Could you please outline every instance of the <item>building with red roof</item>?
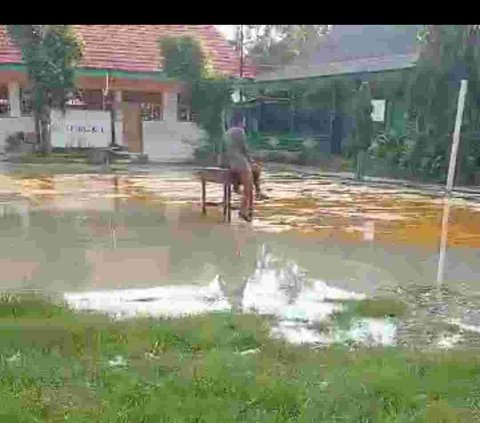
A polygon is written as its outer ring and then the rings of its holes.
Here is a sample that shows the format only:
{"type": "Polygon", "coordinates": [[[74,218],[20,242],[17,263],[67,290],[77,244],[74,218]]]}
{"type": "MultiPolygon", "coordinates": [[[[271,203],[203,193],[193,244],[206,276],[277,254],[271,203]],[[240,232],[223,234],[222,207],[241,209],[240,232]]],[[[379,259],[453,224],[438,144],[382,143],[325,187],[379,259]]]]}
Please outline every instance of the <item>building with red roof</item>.
{"type": "MultiPolygon", "coordinates": [[[[162,69],[163,59],[159,45],[159,39],[164,36],[193,35],[199,39],[206,50],[215,71],[231,77],[238,77],[240,72],[240,58],[235,50],[213,25],[75,25],[76,32],[83,40],[85,45],[84,56],[76,71],[77,98],[70,100],[66,118],[52,113],[52,146],[57,147],[106,147],[112,140],[135,153],[145,153],[153,160],[181,161],[190,158],[201,135],[199,128],[192,120],[187,97],[183,91],[181,83],[168,79],[162,69]],[[110,119],[110,107],[117,111],[113,131],[110,119]]],[[[19,49],[9,38],[4,25],[0,25],[0,150],[4,145],[7,135],[20,131],[28,133],[34,132],[34,128],[26,69],[19,49]]],[[[243,69],[243,78],[254,78],[254,69],[246,64],[243,69]]]]}

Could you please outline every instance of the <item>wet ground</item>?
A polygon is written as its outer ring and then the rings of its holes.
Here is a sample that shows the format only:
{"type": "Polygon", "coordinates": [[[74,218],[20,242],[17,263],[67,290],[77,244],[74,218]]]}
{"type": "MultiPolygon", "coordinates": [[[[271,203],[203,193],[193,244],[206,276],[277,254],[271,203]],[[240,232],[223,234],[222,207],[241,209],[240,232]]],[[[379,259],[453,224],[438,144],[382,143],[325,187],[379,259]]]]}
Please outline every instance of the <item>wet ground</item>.
{"type": "MultiPolygon", "coordinates": [[[[480,260],[480,203],[472,199],[453,198],[446,204],[439,193],[381,184],[373,185],[354,184],[334,178],[300,176],[292,173],[266,172],[263,186],[270,199],[256,204],[255,219],[251,224],[240,221],[235,213],[231,224],[222,224],[221,207],[210,206],[206,217],[200,214],[200,185],[189,168],[132,169],[129,173],[54,174],[39,166],[26,168],[9,167],[0,176],[0,282],[3,290],[30,290],[61,293],[73,307],[106,311],[120,317],[141,313],[173,316],[194,312],[235,310],[252,311],[276,316],[278,321],[272,332],[296,342],[329,343],[333,341],[351,340],[387,344],[404,344],[424,348],[477,347],[480,343],[480,260]],[[341,310],[344,300],[392,297],[408,303],[408,314],[402,319],[361,318],[342,329],[327,325],[332,314],[341,310]],[[442,233],[444,242],[443,270],[438,271],[442,233]]],[[[213,203],[221,202],[221,186],[207,185],[207,199],[213,203]]],[[[240,199],[234,196],[234,206],[240,199]]]]}

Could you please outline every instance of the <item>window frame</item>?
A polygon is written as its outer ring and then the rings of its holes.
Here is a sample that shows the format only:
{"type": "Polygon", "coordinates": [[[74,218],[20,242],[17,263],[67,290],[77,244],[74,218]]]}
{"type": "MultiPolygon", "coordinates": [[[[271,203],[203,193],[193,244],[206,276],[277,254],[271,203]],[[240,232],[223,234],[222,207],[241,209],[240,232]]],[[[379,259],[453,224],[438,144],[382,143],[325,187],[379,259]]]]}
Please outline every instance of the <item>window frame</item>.
{"type": "Polygon", "coordinates": [[[1,103],[5,105],[4,111],[2,112],[0,111],[0,118],[10,118],[11,116],[11,109],[10,100],[9,96],[8,85],[6,85],[0,84],[0,110],[3,110],[2,109],[1,103]],[[2,98],[3,93],[1,92],[5,89],[5,98],[2,98]]]}
{"type": "Polygon", "coordinates": [[[31,96],[31,88],[27,87],[24,87],[20,86],[19,91],[20,114],[21,117],[29,117],[33,116],[33,102],[31,96]],[[30,111],[26,110],[24,106],[24,96],[27,92],[30,97],[30,111]]]}

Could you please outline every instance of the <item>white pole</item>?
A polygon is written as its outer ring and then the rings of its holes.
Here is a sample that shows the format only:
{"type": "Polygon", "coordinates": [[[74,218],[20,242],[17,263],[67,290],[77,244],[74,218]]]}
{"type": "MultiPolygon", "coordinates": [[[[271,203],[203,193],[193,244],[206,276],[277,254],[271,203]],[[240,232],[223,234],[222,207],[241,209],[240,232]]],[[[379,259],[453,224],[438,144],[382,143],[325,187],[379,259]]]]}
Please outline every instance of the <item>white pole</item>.
{"type": "Polygon", "coordinates": [[[456,118],[451,152],[450,159],[447,181],[446,190],[448,194],[451,193],[453,187],[455,172],[458,149],[460,137],[462,118],[463,113],[468,81],[464,79],[461,81],[461,85],[459,93],[456,118]]]}

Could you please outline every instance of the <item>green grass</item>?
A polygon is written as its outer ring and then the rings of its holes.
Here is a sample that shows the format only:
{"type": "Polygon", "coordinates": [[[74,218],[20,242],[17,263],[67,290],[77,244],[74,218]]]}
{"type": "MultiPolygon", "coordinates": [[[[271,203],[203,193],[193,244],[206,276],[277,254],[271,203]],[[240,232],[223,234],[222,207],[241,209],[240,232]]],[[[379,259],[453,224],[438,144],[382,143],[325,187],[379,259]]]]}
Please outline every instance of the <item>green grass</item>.
{"type": "Polygon", "coordinates": [[[350,326],[353,320],[360,318],[401,318],[406,316],[408,312],[408,306],[402,301],[389,298],[373,298],[369,299],[350,301],[342,301],[344,308],[340,311],[333,314],[333,324],[341,328],[346,328],[350,326]]]}
{"type": "Polygon", "coordinates": [[[339,346],[318,350],[291,346],[268,338],[268,322],[260,317],[222,314],[167,320],[142,319],[114,322],[101,315],[76,314],[62,307],[31,296],[21,297],[3,296],[0,301],[0,422],[99,422],[112,423],[203,422],[403,422],[447,423],[480,421],[480,357],[475,353],[457,352],[428,354],[391,348],[349,350],[339,346]],[[113,366],[108,363],[117,356],[123,357],[125,365],[113,366]],[[256,348],[261,351],[256,354],[242,355],[237,352],[256,348]]]}
{"type": "Polygon", "coordinates": [[[389,317],[401,317],[405,316],[408,310],[407,306],[404,302],[395,299],[385,298],[367,299],[355,302],[354,306],[354,310],[359,316],[376,318],[389,317]]]}
{"type": "Polygon", "coordinates": [[[87,163],[87,159],[86,154],[82,153],[53,153],[48,156],[44,156],[40,154],[34,153],[29,153],[23,155],[18,159],[20,163],[56,164],[65,163],[87,163]]]}

